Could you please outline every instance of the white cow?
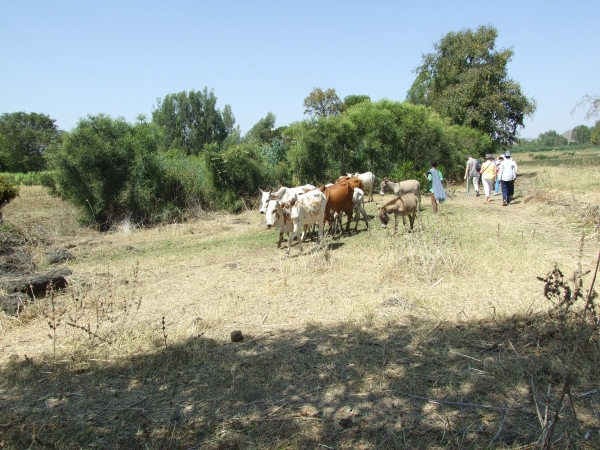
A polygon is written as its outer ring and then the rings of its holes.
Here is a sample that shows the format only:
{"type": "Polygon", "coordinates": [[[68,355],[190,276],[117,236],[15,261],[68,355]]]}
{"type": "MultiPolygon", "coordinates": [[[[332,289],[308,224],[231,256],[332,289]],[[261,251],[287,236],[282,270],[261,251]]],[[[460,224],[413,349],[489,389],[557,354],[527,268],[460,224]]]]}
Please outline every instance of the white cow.
{"type": "Polygon", "coordinates": [[[353,197],[353,202],[355,214],[355,232],[357,229],[358,224],[361,215],[363,216],[368,230],[369,226],[368,221],[368,216],[364,208],[364,191],[359,188],[354,188],[353,197]]]}
{"type": "Polygon", "coordinates": [[[367,172],[360,174],[357,172],[353,174],[348,173],[348,177],[355,177],[360,179],[363,183],[364,190],[365,192],[369,191],[369,201],[373,201],[373,189],[375,185],[375,176],[372,172],[367,172]]]}
{"type": "Polygon", "coordinates": [[[326,206],[326,196],[319,190],[312,190],[289,202],[278,200],[270,201],[266,215],[267,228],[273,228],[275,224],[283,222],[286,227],[290,221],[292,225],[292,231],[288,239],[288,246],[285,257],[289,256],[292,241],[297,235],[300,229],[302,229],[302,234],[299,240],[300,252],[302,252],[302,244],[306,234],[307,228],[316,223],[318,227],[318,242],[320,243],[322,238],[324,217],[326,206]]]}
{"type": "Polygon", "coordinates": [[[290,188],[282,187],[274,193],[272,190],[266,191],[259,190],[261,193],[261,204],[259,210],[260,214],[265,214],[268,204],[269,200],[280,200],[286,202],[291,201],[297,199],[298,195],[302,194],[311,190],[314,190],[316,187],[309,184],[305,184],[307,185],[290,188]]]}
{"type": "Polygon", "coordinates": [[[280,249],[283,238],[284,233],[287,233],[288,237],[293,231],[293,223],[291,219],[290,214],[288,210],[284,210],[279,214],[274,214],[273,211],[276,211],[277,206],[276,204],[277,200],[269,200],[268,205],[266,210],[267,222],[267,229],[276,228],[280,230],[277,248],[280,249]]]}

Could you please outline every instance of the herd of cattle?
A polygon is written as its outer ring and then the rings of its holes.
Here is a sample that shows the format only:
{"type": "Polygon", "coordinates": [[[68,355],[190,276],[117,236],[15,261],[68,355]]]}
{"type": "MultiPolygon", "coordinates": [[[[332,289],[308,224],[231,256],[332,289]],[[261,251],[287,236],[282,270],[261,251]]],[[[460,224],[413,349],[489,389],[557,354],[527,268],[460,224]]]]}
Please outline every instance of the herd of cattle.
{"type": "MultiPolygon", "coordinates": [[[[368,216],[364,209],[365,192],[369,192],[369,201],[373,201],[373,189],[375,185],[375,175],[370,172],[360,174],[356,173],[340,177],[335,183],[318,186],[307,185],[290,188],[282,186],[276,190],[261,191],[260,213],[266,215],[267,229],[277,228],[280,232],[278,243],[280,249],[284,233],[288,233],[288,244],[286,256],[289,256],[291,244],[301,230],[303,230],[298,242],[302,253],[302,244],[307,233],[311,226],[318,226],[318,240],[320,244],[323,234],[325,221],[330,224],[329,230],[334,234],[339,221],[340,227],[343,213],[347,216],[346,233],[350,235],[350,224],[354,215],[355,224],[354,231],[357,230],[359,220],[362,215],[368,229],[368,216]]],[[[382,206],[378,206],[380,219],[383,229],[388,225],[390,215],[394,214],[395,232],[397,229],[397,216],[402,216],[404,224],[407,215],[412,230],[416,213],[420,210],[420,183],[416,180],[408,180],[397,183],[385,177],[380,186],[380,194],[384,195],[387,189],[391,190],[395,196],[393,200],[382,206]]]]}

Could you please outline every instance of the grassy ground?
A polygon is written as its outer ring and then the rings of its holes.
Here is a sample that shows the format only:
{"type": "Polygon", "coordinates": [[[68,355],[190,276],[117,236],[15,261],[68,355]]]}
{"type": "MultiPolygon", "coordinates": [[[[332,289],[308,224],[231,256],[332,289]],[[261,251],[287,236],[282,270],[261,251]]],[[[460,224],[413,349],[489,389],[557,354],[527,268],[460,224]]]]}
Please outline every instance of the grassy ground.
{"type": "MultiPolygon", "coordinates": [[[[542,294],[544,277],[556,264],[569,276],[581,266],[583,273],[596,267],[600,168],[526,167],[517,182],[517,200],[505,208],[497,196],[487,205],[483,197],[467,197],[463,186],[448,187],[453,196],[435,217],[425,196],[417,232],[393,235],[375,219],[351,237],[329,239],[325,250],[312,251],[310,242],[301,255],[296,244],[288,260],[276,247],[276,232],[265,230],[263,219],[255,210],[240,215],[204,214],[199,221],[141,230],[125,223],[112,233],[101,234],[77,227],[73,210],[36,187],[22,187],[22,196],[4,209],[5,220],[24,237],[40,271],[49,268],[42,253],[50,247],[68,247],[75,258],[67,263],[73,271],[69,290],[32,303],[15,318],[0,315],[0,448],[270,448],[532,448],[540,438],[545,411],[552,419],[569,366],[576,372],[569,402],[563,402],[555,435],[556,445],[596,449],[600,444],[597,333],[572,357],[579,325],[568,316],[557,318],[547,313],[553,306],[542,294]],[[246,340],[232,344],[230,332],[240,329],[246,340]]],[[[369,202],[367,212],[375,218],[376,206],[369,202]]],[[[590,274],[583,276],[584,286],[590,286],[590,274]]]]}

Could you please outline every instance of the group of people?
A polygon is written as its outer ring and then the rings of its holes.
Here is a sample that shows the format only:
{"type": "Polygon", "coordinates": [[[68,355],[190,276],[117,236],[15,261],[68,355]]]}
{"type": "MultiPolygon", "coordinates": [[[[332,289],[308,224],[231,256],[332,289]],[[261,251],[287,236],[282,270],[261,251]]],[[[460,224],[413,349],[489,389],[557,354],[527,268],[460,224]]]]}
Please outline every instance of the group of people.
{"type": "MultiPolygon", "coordinates": [[[[480,164],[471,154],[467,154],[467,160],[464,178],[467,182],[467,195],[471,196],[471,184],[473,185],[476,195],[479,196],[479,181],[481,178],[486,198],[486,203],[491,203],[490,197],[493,189],[494,195],[499,195],[500,188],[503,200],[502,206],[508,206],[514,197],[514,182],[517,177],[518,167],[516,163],[511,157],[511,152],[507,151],[495,160],[492,154],[487,154],[484,162],[480,164]]],[[[437,169],[437,161],[431,161],[431,167],[423,176],[431,182],[430,194],[434,215],[438,212],[437,202],[442,203],[447,197],[442,185],[443,177],[441,173],[437,169]]]]}
{"type": "Polygon", "coordinates": [[[467,195],[471,196],[471,183],[475,190],[475,195],[479,197],[479,180],[481,179],[487,204],[491,202],[490,197],[493,189],[495,195],[499,195],[500,188],[503,200],[502,206],[508,206],[514,197],[514,182],[517,177],[518,167],[516,163],[511,157],[511,152],[507,151],[495,161],[492,154],[487,154],[484,162],[480,164],[471,154],[467,155],[467,160],[464,178],[467,182],[467,195]]]}

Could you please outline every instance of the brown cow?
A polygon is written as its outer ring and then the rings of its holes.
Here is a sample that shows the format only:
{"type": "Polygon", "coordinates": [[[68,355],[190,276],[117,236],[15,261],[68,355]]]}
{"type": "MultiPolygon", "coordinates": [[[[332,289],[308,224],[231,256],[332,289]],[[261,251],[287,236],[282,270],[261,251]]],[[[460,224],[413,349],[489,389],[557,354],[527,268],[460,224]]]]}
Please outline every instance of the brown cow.
{"type": "Polygon", "coordinates": [[[353,188],[357,188],[357,187],[364,191],[364,185],[362,181],[360,178],[347,176],[342,176],[337,179],[335,184],[337,184],[345,182],[349,183],[353,188]]]}
{"type": "Polygon", "coordinates": [[[346,227],[346,233],[350,235],[350,223],[352,219],[352,214],[354,209],[353,196],[354,187],[348,182],[341,182],[328,187],[322,186],[318,187],[326,195],[326,200],[325,219],[330,222],[330,224],[334,222],[334,214],[344,212],[348,217],[348,221],[346,227]]]}

